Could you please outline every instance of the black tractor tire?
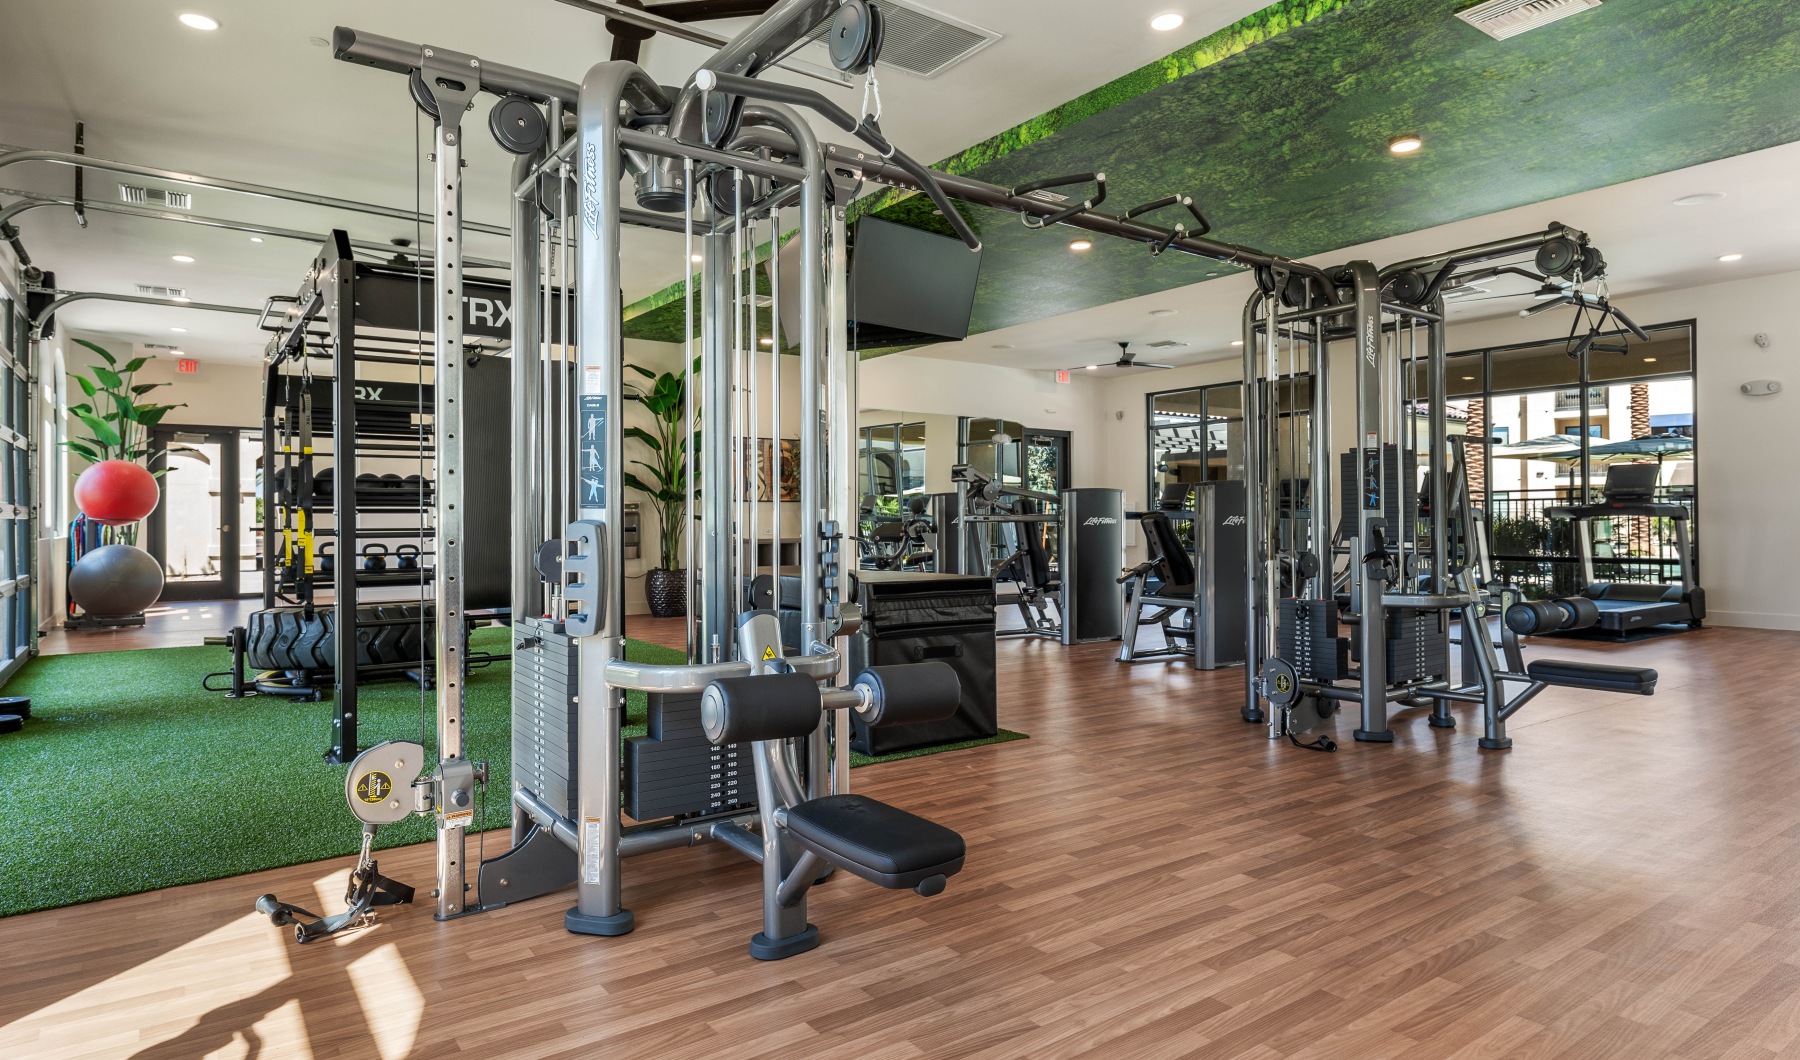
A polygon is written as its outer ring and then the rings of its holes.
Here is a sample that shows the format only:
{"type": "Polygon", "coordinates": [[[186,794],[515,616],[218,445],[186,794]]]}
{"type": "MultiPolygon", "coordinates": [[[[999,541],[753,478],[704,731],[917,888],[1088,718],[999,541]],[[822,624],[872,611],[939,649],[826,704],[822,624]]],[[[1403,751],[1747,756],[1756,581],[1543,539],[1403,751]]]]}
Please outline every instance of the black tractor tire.
{"type": "MultiPolygon", "coordinates": [[[[329,607],[314,609],[310,615],[304,607],[290,606],[257,611],[248,617],[246,659],[249,668],[266,671],[330,672],[335,666],[335,612],[329,607]]],[[[424,658],[424,647],[435,639],[431,606],[414,603],[361,604],[358,609],[357,666],[418,662],[424,658]]]]}

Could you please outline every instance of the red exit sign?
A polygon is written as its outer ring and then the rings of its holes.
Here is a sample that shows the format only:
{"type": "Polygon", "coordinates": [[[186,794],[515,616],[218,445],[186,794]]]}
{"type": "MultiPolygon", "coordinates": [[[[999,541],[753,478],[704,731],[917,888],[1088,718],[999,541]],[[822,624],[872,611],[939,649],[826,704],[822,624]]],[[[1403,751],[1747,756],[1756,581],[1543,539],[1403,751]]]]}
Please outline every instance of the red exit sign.
{"type": "Polygon", "coordinates": [[[1055,373],[1055,382],[1061,384],[1071,383],[1071,374],[1069,370],[1057,370],[1055,373]]]}
{"type": "Polygon", "coordinates": [[[197,359],[182,358],[177,360],[177,372],[181,374],[197,374],[199,366],[197,359]]]}

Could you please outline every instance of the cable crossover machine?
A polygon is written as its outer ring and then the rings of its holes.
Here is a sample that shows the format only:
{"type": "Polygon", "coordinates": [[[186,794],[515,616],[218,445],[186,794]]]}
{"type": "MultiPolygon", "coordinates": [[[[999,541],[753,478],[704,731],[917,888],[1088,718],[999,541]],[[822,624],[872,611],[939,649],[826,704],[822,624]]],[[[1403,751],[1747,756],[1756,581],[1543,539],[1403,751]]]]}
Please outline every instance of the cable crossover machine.
{"type": "MultiPolygon", "coordinates": [[[[433,362],[436,745],[391,739],[358,754],[346,780],[346,799],[366,831],[420,813],[437,821],[436,917],[452,919],[575,886],[567,930],[601,936],[629,933],[635,920],[623,903],[623,861],[637,854],[716,841],[762,864],[762,928],[749,945],[753,957],[777,959],[818,945],[804,902],[809,888],[838,868],[887,888],[937,894],[965,862],[964,840],[952,830],[848,790],[849,711],[871,726],[930,721],[955,711],[961,695],[953,670],[938,662],[872,667],[844,684],[842,659],[861,618],[847,588],[856,553],[856,364],[846,329],[846,210],[857,187],[870,183],[927,194],[968,247],[981,242],[956,202],[996,209],[1034,229],[1063,225],[1185,254],[1327,281],[1316,267],[1206,237],[1210,226],[1188,196],[1167,196],[1121,214],[1102,212],[1104,174],[1073,174],[1010,187],[930,171],[886,140],[876,114],[852,115],[814,90],[760,80],[775,58],[824,33],[837,69],[873,79],[879,11],[866,0],[781,0],[672,91],[626,60],[598,63],[578,85],[447,49],[338,28],[335,57],[401,75],[434,128],[433,362]],[[466,849],[486,770],[465,755],[463,678],[466,403],[493,399],[464,387],[462,293],[464,114],[480,92],[498,96],[488,129],[513,155],[511,392],[513,633],[511,847],[470,867],[466,849]],[[626,226],[679,235],[686,365],[694,367],[682,455],[691,460],[687,662],[655,665],[625,658],[621,488],[624,457],[621,232],[626,226]],[[779,403],[783,356],[758,350],[765,325],[777,351],[782,305],[798,305],[799,568],[781,568],[780,525],[769,563],[756,549],[758,510],[735,456],[779,403]],[[857,147],[821,142],[795,108],[806,108],[857,140],[857,147]],[[627,694],[647,697],[647,735],[623,739],[627,694]],[[1199,226],[1153,224],[1145,215],[1181,204],[1199,226]],[[762,322],[754,296],[757,268],[766,267],[774,304],[762,322]],[[779,242],[800,242],[798,275],[781,275],[779,242]],[[629,179],[636,205],[620,200],[629,179]]],[[[258,906],[305,941],[366,918],[397,897],[364,844],[344,912],[326,922],[266,896],[258,906]]]]}

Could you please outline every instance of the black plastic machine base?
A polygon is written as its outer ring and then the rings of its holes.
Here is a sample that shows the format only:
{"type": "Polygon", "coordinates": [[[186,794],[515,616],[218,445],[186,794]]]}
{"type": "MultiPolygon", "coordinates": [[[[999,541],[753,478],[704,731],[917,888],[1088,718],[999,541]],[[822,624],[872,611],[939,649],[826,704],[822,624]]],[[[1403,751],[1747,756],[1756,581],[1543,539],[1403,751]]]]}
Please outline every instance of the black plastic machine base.
{"type": "Polygon", "coordinates": [[[1354,739],[1359,742],[1391,743],[1395,740],[1392,730],[1372,731],[1357,728],[1353,733],[1354,739]]]}
{"type": "Polygon", "coordinates": [[[1253,709],[1245,709],[1240,711],[1241,717],[1246,723],[1259,724],[1266,722],[1267,718],[1265,712],[1259,708],[1253,709]]]}
{"type": "Polygon", "coordinates": [[[1441,718],[1433,716],[1427,720],[1430,727],[1442,729],[1452,729],[1456,728],[1456,719],[1453,717],[1447,717],[1441,718]]]}
{"type": "Polygon", "coordinates": [[[565,915],[565,929],[572,933],[612,937],[627,934],[634,929],[634,916],[629,910],[623,909],[609,916],[588,915],[580,912],[579,907],[570,909],[565,915]]]}
{"type": "Polygon", "coordinates": [[[1482,749],[1499,750],[1509,749],[1513,744],[1512,738],[1492,739],[1485,737],[1478,739],[1478,744],[1482,749]]]}
{"type": "Polygon", "coordinates": [[[800,932],[777,940],[768,938],[762,931],[754,935],[749,945],[750,955],[755,959],[767,961],[778,960],[814,949],[819,945],[820,937],[816,926],[809,924],[800,932]]]}

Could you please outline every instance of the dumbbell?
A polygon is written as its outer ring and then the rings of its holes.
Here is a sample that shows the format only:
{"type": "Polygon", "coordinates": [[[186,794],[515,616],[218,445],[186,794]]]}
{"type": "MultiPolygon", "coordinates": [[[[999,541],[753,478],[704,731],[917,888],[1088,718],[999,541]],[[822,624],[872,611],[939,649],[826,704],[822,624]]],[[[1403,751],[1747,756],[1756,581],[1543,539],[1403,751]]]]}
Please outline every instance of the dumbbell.
{"type": "Polygon", "coordinates": [[[1520,635],[1528,635],[1589,628],[1598,622],[1599,610],[1594,601],[1585,597],[1573,597],[1554,600],[1542,600],[1517,603],[1508,608],[1505,618],[1508,628],[1520,635]]]}

